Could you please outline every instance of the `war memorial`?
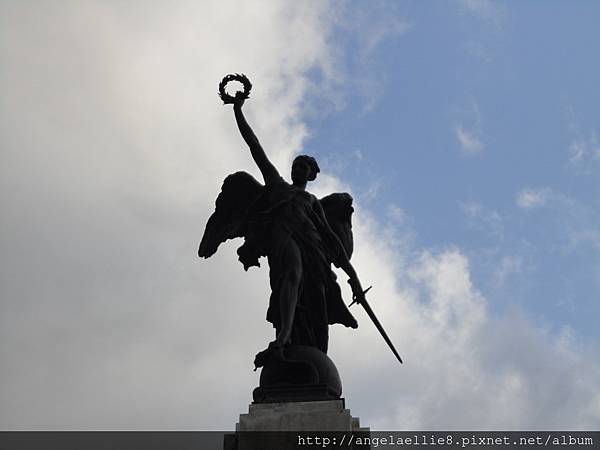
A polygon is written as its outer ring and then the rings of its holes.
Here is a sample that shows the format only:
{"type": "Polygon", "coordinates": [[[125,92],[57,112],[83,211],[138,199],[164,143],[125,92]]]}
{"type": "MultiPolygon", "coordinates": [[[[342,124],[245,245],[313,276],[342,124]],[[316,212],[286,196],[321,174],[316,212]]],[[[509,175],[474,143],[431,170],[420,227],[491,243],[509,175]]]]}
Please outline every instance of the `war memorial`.
{"type": "Polygon", "coordinates": [[[260,266],[259,258],[267,257],[271,290],[266,318],[275,328],[275,337],[254,359],[255,370],[261,369],[259,386],[253,390],[253,401],[247,413],[241,414],[234,433],[225,437],[225,449],[286,448],[296,448],[298,441],[283,442],[289,434],[273,432],[306,431],[368,433],[368,427],[362,427],[358,418],[352,416],[342,395],[342,380],[334,363],[327,354],[330,325],[338,324],[358,329],[358,323],[344,302],[332,265],[344,271],[353,294],[352,302],[363,307],[400,363],[401,359],[367,300],[365,295],[370,288],[364,289],[351,261],[354,246],[352,228],[353,200],[349,193],[334,193],[319,199],[307,191],[308,182],[315,180],[320,170],[317,162],[312,156],[300,155],[294,159],[291,170],[291,183],[287,182],[270,160],[243,114],[243,107],[253,86],[245,75],[231,74],[223,78],[219,86],[219,94],[225,105],[232,105],[238,128],[263,178],[262,183],[244,171],[231,174],[224,181],[213,213],[207,223],[198,251],[200,258],[210,258],[227,239],[243,238],[244,242],[236,251],[244,270],[260,266]],[[244,88],[232,95],[225,90],[230,81],[238,81],[244,88]],[[265,441],[267,437],[280,440],[268,447],[265,441]]]}

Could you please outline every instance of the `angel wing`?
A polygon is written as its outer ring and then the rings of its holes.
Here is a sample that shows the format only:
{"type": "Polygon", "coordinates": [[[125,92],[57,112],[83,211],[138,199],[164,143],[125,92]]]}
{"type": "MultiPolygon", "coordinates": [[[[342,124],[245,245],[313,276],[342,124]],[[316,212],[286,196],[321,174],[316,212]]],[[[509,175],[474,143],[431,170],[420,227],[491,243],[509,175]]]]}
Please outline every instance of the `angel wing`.
{"type": "Polygon", "coordinates": [[[326,218],[330,226],[340,240],[344,248],[349,259],[350,259],[353,252],[353,238],[351,218],[354,209],[352,206],[353,199],[349,193],[334,193],[319,199],[325,213],[326,218]]]}
{"type": "Polygon", "coordinates": [[[246,224],[246,215],[248,210],[260,195],[264,186],[248,173],[240,171],[226,177],[215,203],[215,210],[208,220],[198,251],[199,257],[208,258],[216,252],[220,244],[229,239],[244,236],[246,224]]]}

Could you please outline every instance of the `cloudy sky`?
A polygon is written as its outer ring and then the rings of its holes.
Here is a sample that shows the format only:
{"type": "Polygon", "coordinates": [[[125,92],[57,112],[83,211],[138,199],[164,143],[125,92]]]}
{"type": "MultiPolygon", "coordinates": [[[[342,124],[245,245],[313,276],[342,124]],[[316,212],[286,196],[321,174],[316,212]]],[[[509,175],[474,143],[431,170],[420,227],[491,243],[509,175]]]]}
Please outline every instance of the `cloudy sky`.
{"type": "Polygon", "coordinates": [[[331,328],[330,354],[341,372],[347,406],[371,429],[598,429],[600,422],[600,335],[596,326],[600,312],[600,104],[598,47],[600,5],[594,2],[391,1],[265,2],[25,1],[0,2],[0,205],[0,429],[232,429],[240,413],[245,413],[259,374],[252,371],[253,356],[274,336],[265,318],[269,279],[265,267],[244,272],[234,253],[239,242],[229,242],[210,260],[198,260],[196,248],[224,176],[240,169],[259,175],[236,128],[231,108],[219,104],[216,85],[227,72],[246,72],[255,86],[244,110],[266,150],[284,175],[296,153],[310,153],[318,159],[323,173],[309,189],[318,195],[347,190],[355,197],[355,264],[364,285],[375,285],[368,297],[405,361],[400,367],[362,311],[355,309],[360,329],[331,328]]]}

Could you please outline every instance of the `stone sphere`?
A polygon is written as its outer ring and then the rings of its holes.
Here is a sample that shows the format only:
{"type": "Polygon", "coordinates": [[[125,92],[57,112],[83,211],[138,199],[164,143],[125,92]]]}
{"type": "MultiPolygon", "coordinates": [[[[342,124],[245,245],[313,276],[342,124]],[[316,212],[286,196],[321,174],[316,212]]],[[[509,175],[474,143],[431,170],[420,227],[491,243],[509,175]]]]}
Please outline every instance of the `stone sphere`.
{"type": "Polygon", "coordinates": [[[314,347],[308,346],[298,345],[287,347],[284,351],[284,355],[287,361],[277,361],[266,364],[261,371],[260,382],[260,387],[268,387],[298,385],[326,385],[339,396],[341,396],[342,390],[342,383],[337,369],[334,363],[325,353],[314,347]]]}

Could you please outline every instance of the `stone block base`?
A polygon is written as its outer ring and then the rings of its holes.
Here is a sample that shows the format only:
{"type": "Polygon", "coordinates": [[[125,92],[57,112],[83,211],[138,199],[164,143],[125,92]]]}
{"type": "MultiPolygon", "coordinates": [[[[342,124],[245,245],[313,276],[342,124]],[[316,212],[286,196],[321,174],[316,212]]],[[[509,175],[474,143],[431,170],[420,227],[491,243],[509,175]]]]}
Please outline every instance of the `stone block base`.
{"type": "Polygon", "coordinates": [[[271,403],[269,404],[288,402],[311,402],[320,401],[339,400],[340,396],[338,392],[327,384],[313,384],[309,385],[262,387],[257,387],[253,392],[254,404],[261,403],[271,403]]]}
{"type": "Polygon", "coordinates": [[[312,432],[311,436],[341,435],[343,433],[359,433],[365,435],[369,435],[369,428],[360,427],[359,419],[351,416],[350,410],[345,408],[344,398],[339,400],[282,402],[268,403],[254,403],[249,406],[249,413],[240,415],[239,422],[236,426],[236,433],[226,436],[224,444],[225,450],[249,450],[268,449],[272,448],[277,450],[298,449],[298,439],[306,435],[301,432],[312,432]]]}

